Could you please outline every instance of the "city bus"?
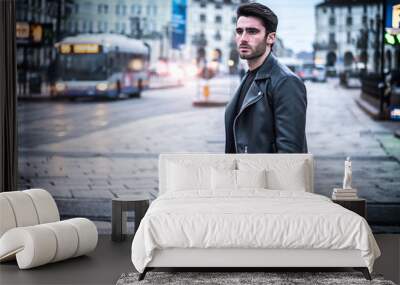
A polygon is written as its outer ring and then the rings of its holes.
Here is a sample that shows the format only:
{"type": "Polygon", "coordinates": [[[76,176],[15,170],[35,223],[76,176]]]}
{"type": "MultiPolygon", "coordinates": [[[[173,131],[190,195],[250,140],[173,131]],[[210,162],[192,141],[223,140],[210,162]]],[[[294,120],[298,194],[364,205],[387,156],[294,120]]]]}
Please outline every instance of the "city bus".
{"type": "Polygon", "coordinates": [[[129,96],[140,97],[142,90],[148,87],[149,83],[149,47],[139,40],[132,39],[122,35],[110,34],[83,34],[66,38],[56,44],[57,54],[55,65],[55,78],[50,86],[50,94],[55,97],[67,97],[71,98],[82,97],[100,97],[117,98],[129,96]]]}

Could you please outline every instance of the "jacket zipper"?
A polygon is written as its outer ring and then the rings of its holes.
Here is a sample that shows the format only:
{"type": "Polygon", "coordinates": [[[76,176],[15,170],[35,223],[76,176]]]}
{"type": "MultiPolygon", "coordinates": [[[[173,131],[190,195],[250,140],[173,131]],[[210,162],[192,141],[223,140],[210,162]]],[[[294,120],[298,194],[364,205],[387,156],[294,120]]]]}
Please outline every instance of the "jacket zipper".
{"type": "MultiPolygon", "coordinates": [[[[235,127],[237,118],[239,117],[242,112],[250,106],[254,104],[259,101],[262,97],[262,93],[261,91],[257,94],[260,94],[258,98],[257,96],[253,101],[243,108],[235,118],[233,124],[234,143],[235,145],[235,152],[238,153],[237,148],[236,138],[236,134],[235,127]]],[[[246,153],[247,151],[247,145],[246,147],[246,153]]]]}

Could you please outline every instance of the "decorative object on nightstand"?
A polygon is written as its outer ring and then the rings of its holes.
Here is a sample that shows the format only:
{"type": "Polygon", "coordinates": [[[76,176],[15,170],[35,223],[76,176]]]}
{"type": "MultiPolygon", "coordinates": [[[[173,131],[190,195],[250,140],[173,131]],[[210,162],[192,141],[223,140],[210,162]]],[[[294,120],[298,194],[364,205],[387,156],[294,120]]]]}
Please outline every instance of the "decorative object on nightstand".
{"type": "Polygon", "coordinates": [[[340,205],[345,208],[352,211],[365,218],[366,218],[366,201],[365,199],[357,198],[355,199],[332,199],[333,202],[340,205]]]}
{"type": "Polygon", "coordinates": [[[346,161],[345,162],[345,169],[343,183],[343,189],[352,189],[352,185],[351,187],[352,181],[352,164],[350,158],[351,157],[347,157],[346,161]]]}
{"type": "Polygon", "coordinates": [[[332,195],[332,199],[345,200],[351,200],[358,199],[357,193],[357,189],[353,189],[351,185],[352,183],[352,163],[350,157],[347,157],[345,164],[344,171],[343,188],[334,188],[333,191],[332,195]]]}
{"type": "Polygon", "coordinates": [[[149,206],[149,197],[146,195],[134,195],[130,196],[126,196],[112,199],[112,241],[121,241],[125,240],[127,233],[127,211],[134,211],[135,215],[135,226],[134,233],[136,233],[141,220],[145,214],[149,206]]]}

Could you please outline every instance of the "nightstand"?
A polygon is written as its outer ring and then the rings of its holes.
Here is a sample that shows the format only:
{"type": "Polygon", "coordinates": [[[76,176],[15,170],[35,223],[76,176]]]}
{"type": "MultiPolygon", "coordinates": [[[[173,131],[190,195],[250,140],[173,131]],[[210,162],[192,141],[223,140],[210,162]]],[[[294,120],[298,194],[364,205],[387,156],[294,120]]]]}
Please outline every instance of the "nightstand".
{"type": "Polygon", "coordinates": [[[332,199],[333,202],[338,204],[347,209],[352,211],[356,213],[364,218],[366,218],[366,201],[367,200],[358,198],[356,199],[348,200],[344,200],[332,199]]]}
{"type": "Polygon", "coordinates": [[[127,211],[135,211],[135,226],[134,233],[136,233],[141,220],[144,216],[149,206],[150,202],[148,195],[137,195],[133,196],[126,196],[112,199],[112,241],[122,241],[126,239],[127,233],[127,211]]]}

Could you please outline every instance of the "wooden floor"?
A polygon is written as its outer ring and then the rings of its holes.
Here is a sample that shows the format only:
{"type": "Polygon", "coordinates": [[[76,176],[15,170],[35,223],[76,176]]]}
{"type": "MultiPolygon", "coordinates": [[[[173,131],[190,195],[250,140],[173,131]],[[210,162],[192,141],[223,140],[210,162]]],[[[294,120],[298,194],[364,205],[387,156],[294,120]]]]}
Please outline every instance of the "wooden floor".
{"type": "Polygon", "coordinates": [[[0,285],[31,284],[115,284],[122,273],[130,272],[134,271],[130,256],[132,239],[120,243],[112,242],[109,235],[100,235],[98,244],[96,250],[86,256],[79,257],[26,270],[19,270],[16,262],[9,262],[0,264],[0,285]]]}

